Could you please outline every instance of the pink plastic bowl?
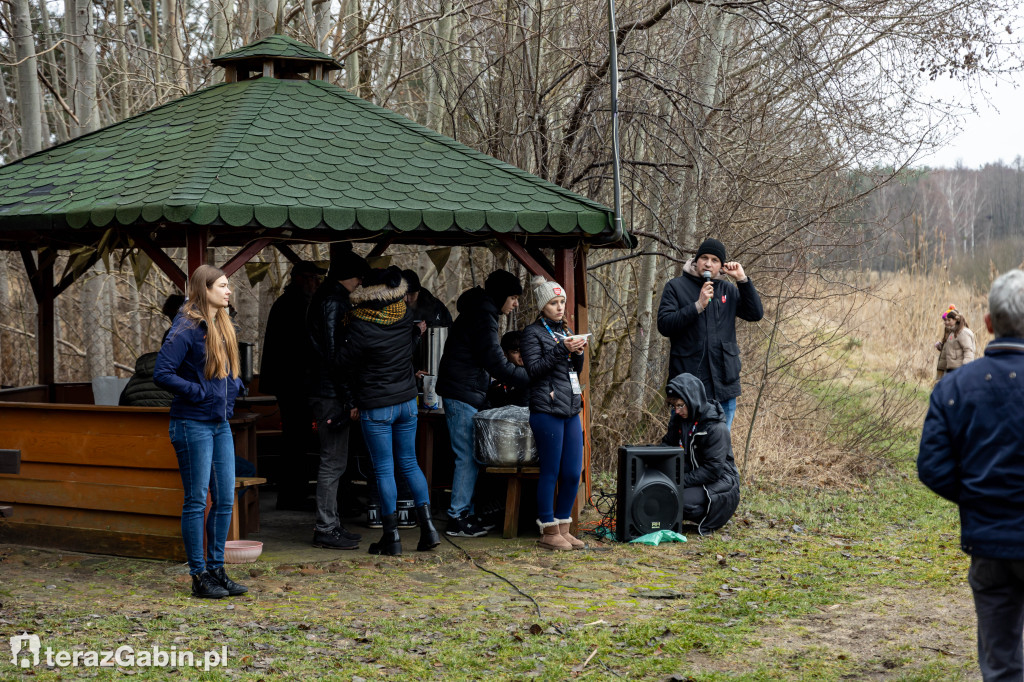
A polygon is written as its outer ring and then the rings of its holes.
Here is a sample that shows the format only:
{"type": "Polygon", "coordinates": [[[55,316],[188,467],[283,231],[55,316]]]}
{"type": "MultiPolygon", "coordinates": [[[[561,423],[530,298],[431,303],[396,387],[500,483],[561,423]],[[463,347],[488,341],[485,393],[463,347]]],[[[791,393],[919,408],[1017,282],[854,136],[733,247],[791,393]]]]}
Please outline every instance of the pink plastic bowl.
{"type": "Polygon", "coordinates": [[[240,540],[230,540],[225,543],[224,561],[231,564],[252,563],[261,555],[262,551],[263,543],[258,541],[240,540]]]}

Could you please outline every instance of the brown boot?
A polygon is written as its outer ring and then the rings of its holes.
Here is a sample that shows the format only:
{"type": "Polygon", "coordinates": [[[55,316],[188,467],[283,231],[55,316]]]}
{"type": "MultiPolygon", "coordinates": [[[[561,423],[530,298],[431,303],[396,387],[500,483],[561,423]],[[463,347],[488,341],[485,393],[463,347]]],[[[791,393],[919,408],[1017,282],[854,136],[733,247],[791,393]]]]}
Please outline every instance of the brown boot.
{"type": "Polygon", "coordinates": [[[587,546],[584,543],[572,535],[571,535],[569,531],[572,520],[571,518],[567,519],[556,519],[561,537],[568,542],[572,549],[576,550],[583,549],[587,546]]]}
{"type": "Polygon", "coordinates": [[[542,534],[541,538],[537,543],[539,546],[548,550],[567,551],[573,548],[561,535],[559,529],[559,523],[557,520],[550,522],[542,522],[538,520],[537,522],[542,534]]]}

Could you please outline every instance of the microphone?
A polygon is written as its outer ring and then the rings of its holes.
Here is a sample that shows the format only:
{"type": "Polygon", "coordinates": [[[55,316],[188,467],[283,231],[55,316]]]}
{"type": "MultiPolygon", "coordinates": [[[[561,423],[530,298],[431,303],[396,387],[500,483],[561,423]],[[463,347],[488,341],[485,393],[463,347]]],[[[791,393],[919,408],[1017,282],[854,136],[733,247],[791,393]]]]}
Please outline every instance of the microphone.
{"type": "Polygon", "coordinates": [[[712,278],[711,272],[708,270],[704,270],[706,271],[703,271],[702,275],[704,282],[710,282],[712,278]]]}

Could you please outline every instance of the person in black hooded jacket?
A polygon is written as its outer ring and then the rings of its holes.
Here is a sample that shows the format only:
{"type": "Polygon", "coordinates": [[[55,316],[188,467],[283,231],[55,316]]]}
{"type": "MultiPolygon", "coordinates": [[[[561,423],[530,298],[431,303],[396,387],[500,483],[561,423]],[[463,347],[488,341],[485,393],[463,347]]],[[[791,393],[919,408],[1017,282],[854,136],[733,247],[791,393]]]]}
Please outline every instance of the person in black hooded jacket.
{"type": "Polygon", "coordinates": [[[455,461],[447,535],[463,537],[480,537],[488,531],[471,513],[472,498],[480,466],[474,460],[475,437],[474,414],[485,407],[488,388],[492,378],[513,386],[526,385],[529,379],[524,369],[509,362],[501,348],[498,335],[498,317],[518,307],[518,299],[523,290],[519,279],[512,273],[498,269],[488,276],[483,288],[475,287],[462,294],[457,303],[459,314],[450,331],[439,367],[436,391],[442,398],[455,461]]]}
{"type": "Polygon", "coordinates": [[[540,471],[537,490],[538,525],[542,534],[538,546],[551,550],[583,549],[584,544],[569,533],[572,512],[582,472],[583,436],[579,413],[582,408],[582,387],[579,381],[579,373],[583,367],[586,337],[574,336],[565,321],[566,293],[558,283],[537,276],[533,283],[534,296],[540,313],[538,319],[523,330],[520,341],[522,359],[530,378],[529,404],[530,422],[540,462],[540,471]]]}
{"type": "Polygon", "coordinates": [[[398,533],[396,467],[400,470],[412,492],[421,533],[418,550],[431,550],[441,542],[432,522],[426,479],[417,462],[415,448],[417,421],[417,389],[412,358],[417,331],[404,299],[408,287],[399,269],[393,266],[385,270],[371,270],[350,297],[353,307],[348,316],[337,359],[358,408],[363,435],[372,460],[381,503],[383,533],[379,542],[369,545],[370,554],[397,555],[403,553],[398,533]]]}
{"type": "Polygon", "coordinates": [[[662,445],[683,447],[685,451],[683,506],[684,520],[696,523],[700,534],[720,528],[731,518],[739,503],[739,477],[734,463],[730,433],[722,408],[717,401],[706,397],[703,383],[697,377],[683,372],[670,380],[666,388],[668,404],[673,411],[662,445]]]}

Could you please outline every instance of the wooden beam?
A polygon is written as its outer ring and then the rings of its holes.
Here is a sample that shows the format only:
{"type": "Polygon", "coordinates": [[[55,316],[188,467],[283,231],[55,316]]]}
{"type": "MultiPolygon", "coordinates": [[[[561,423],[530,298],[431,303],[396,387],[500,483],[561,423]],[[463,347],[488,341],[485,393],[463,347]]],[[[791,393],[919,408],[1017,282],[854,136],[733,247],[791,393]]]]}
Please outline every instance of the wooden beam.
{"type": "Polygon", "coordinates": [[[199,266],[207,263],[207,250],[209,239],[209,231],[207,227],[203,226],[189,226],[186,230],[187,274],[190,276],[199,266]]]}
{"type": "Polygon", "coordinates": [[[555,267],[541,249],[535,245],[527,244],[525,247],[527,251],[549,274],[549,279],[557,279],[555,276],[555,267]]]}
{"type": "Polygon", "coordinates": [[[38,383],[48,387],[49,398],[52,402],[55,379],[55,320],[54,265],[53,260],[40,257],[40,266],[36,274],[38,285],[37,332],[38,383]]]}
{"type": "Polygon", "coordinates": [[[38,304],[40,297],[40,293],[37,279],[38,269],[31,249],[22,246],[19,251],[35,298],[38,304]]]}
{"type": "Polygon", "coordinates": [[[0,452],[0,474],[12,474],[16,475],[20,473],[21,454],[21,450],[3,449],[0,452]]]}
{"type": "Polygon", "coordinates": [[[576,310],[574,261],[572,249],[555,249],[555,281],[562,285],[566,293],[566,303],[565,310],[568,323],[571,329],[576,330],[576,310]]]}
{"type": "Polygon", "coordinates": [[[293,264],[301,262],[302,258],[296,253],[287,244],[276,242],[273,245],[287,260],[293,264]]]}
{"type": "Polygon", "coordinates": [[[68,272],[63,276],[58,284],[54,288],[54,296],[58,296],[69,287],[90,269],[101,257],[100,251],[96,250],[90,256],[86,263],[85,267],[80,269],[80,273],[76,275],[74,270],[68,272]]]}
{"type": "Polygon", "coordinates": [[[185,292],[187,287],[187,276],[167,254],[147,236],[141,235],[133,235],[132,239],[136,246],[150,257],[160,270],[164,272],[175,286],[179,288],[180,291],[185,292]]]}
{"type": "Polygon", "coordinates": [[[497,237],[499,242],[533,275],[541,276],[548,280],[554,279],[553,273],[546,271],[544,267],[528,252],[526,248],[509,235],[499,234],[497,237]]]}
{"type": "Polygon", "coordinates": [[[249,243],[222,265],[221,268],[224,272],[229,277],[262,250],[274,241],[269,238],[260,238],[249,243]]]}
{"type": "Polygon", "coordinates": [[[368,254],[367,259],[381,257],[392,243],[394,238],[393,236],[389,236],[383,238],[376,242],[374,246],[368,254]]]}
{"type": "MultiPolygon", "coordinates": [[[[584,357],[584,364],[580,374],[580,381],[583,387],[583,410],[581,416],[584,439],[583,481],[584,503],[589,500],[592,493],[591,465],[592,457],[592,429],[590,403],[592,394],[590,387],[590,365],[591,353],[589,348],[584,357]]],[[[586,258],[588,253],[581,244],[576,252],[574,262],[574,282],[576,333],[583,334],[589,332],[586,258]]]]}

